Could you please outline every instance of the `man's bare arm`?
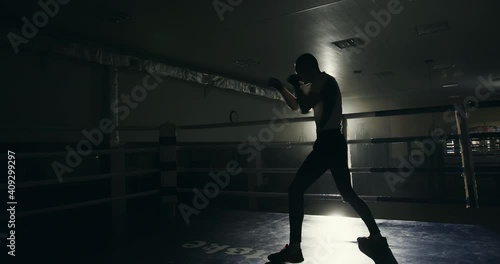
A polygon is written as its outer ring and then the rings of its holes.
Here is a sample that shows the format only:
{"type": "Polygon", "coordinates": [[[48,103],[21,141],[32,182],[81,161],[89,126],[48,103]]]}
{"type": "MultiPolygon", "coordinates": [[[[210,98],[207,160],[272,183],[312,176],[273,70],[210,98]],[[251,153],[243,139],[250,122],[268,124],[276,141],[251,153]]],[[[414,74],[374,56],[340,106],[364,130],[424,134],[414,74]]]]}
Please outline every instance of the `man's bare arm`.
{"type": "Polygon", "coordinates": [[[299,77],[297,75],[293,74],[288,77],[288,82],[294,87],[296,96],[297,96],[297,102],[301,110],[302,114],[307,114],[310,110],[312,108],[321,100],[321,96],[319,93],[315,93],[311,91],[307,96],[300,87],[299,77]]]}
{"type": "Polygon", "coordinates": [[[298,103],[297,102],[297,98],[284,87],[282,82],[279,80],[275,78],[271,78],[267,81],[269,86],[274,88],[281,93],[287,105],[294,111],[299,109],[298,103]]]}
{"type": "Polygon", "coordinates": [[[307,95],[299,88],[295,90],[296,92],[297,98],[297,102],[301,110],[302,114],[307,114],[310,110],[312,108],[321,100],[321,95],[317,93],[313,92],[311,92],[307,95]]]}
{"type": "Polygon", "coordinates": [[[288,81],[293,87],[295,91],[295,96],[287,90],[279,80],[274,78],[270,78],[268,82],[269,86],[276,88],[280,92],[288,106],[295,111],[300,109],[302,114],[307,114],[321,99],[321,95],[317,93],[311,92],[307,96],[300,87],[300,84],[296,75],[291,75],[288,79],[288,81]]]}
{"type": "Polygon", "coordinates": [[[299,109],[299,105],[296,97],[286,89],[284,87],[283,89],[279,90],[288,106],[294,111],[295,111],[299,109]]]}

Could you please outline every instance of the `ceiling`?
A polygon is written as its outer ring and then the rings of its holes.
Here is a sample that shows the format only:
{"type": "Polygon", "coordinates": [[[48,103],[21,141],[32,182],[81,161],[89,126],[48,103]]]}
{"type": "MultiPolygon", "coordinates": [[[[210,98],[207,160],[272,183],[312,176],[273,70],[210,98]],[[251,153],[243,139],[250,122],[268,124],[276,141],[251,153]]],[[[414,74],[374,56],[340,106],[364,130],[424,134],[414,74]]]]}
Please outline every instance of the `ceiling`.
{"type": "MultiPolygon", "coordinates": [[[[68,4],[61,6],[59,11],[44,29],[44,34],[103,47],[128,54],[136,55],[219,74],[258,84],[264,85],[268,77],[273,76],[285,79],[287,75],[293,72],[293,62],[298,55],[307,52],[313,53],[319,59],[321,69],[337,77],[344,97],[359,98],[385,97],[394,98],[411,95],[418,98],[461,96],[471,94],[479,83],[478,76],[500,76],[499,60],[500,56],[500,37],[498,33],[500,1],[488,0],[469,1],[463,0],[320,0],[297,1],[277,0],[204,0],[163,1],[155,0],[71,0],[68,4]],[[380,25],[371,13],[388,10],[388,2],[400,2],[401,13],[391,15],[391,21],[369,37],[363,37],[367,46],[359,49],[359,54],[350,49],[338,50],[331,42],[356,37],[356,28],[363,32],[368,23],[380,25]],[[451,30],[422,36],[416,34],[415,27],[442,21],[448,22],[451,30]],[[435,64],[455,64],[455,67],[442,70],[430,70],[430,65],[424,62],[431,58],[435,64]],[[257,63],[248,67],[241,67],[233,62],[237,60],[249,60],[257,63]],[[118,23],[111,22],[118,13],[131,17],[118,23]],[[224,4],[231,8],[219,16],[214,3],[222,9],[224,4]],[[443,88],[442,84],[459,83],[461,87],[443,88]]],[[[5,1],[2,13],[7,13],[11,23],[23,16],[31,17],[40,8],[35,1],[5,1]]]]}

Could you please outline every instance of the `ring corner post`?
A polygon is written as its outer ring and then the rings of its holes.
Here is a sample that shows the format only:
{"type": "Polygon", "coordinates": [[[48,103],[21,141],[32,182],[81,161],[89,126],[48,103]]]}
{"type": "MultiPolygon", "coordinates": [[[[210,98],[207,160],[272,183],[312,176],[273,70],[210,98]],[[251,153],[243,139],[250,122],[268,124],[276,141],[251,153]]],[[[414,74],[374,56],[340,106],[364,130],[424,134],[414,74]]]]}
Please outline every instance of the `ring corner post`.
{"type": "Polygon", "coordinates": [[[459,138],[460,145],[465,189],[466,203],[466,208],[479,208],[478,197],[477,183],[475,173],[472,152],[471,142],[468,129],[467,122],[467,111],[464,106],[457,106],[461,109],[456,109],[455,114],[457,125],[457,130],[459,138]]]}
{"type": "Polygon", "coordinates": [[[178,200],[177,183],[177,141],[176,128],[175,124],[167,123],[161,125],[160,130],[160,137],[159,141],[160,145],[160,179],[161,212],[161,216],[167,219],[171,219],[175,217],[178,200]]]}

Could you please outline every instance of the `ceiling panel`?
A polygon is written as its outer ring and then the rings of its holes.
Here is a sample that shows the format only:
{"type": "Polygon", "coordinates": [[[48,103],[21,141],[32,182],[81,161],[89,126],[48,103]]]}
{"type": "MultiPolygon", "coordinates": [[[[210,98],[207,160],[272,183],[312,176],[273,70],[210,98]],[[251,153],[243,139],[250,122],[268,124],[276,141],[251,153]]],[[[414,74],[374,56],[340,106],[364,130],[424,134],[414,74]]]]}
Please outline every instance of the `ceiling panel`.
{"type": "MultiPolygon", "coordinates": [[[[342,0],[286,1],[242,0],[223,15],[221,21],[213,3],[228,3],[228,0],[210,1],[179,0],[175,1],[135,0],[74,0],[62,7],[43,32],[58,37],[101,46],[111,49],[221,74],[263,85],[269,76],[284,78],[293,71],[293,60],[302,53],[310,52],[318,56],[322,69],[338,78],[344,96],[355,98],[380,97],[395,98],[410,94],[417,97],[440,96],[444,98],[457,93],[468,94],[480,74],[500,75],[497,62],[500,57],[497,13],[500,7],[500,1],[480,0],[476,1],[456,0],[400,0],[401,13],[391,15],[391,22],[371,37],[364,37],[369,44],[357,53],[348,50],[340,51],[330,42],[357,36],[356,27],[364,33],[367,23],[376,23],[372,12],[383,12],[392,0],[342,0]],[[452,30],[418,37],[414,27],[446,20],[452,30]],[[433,59],[436,64],[452,63],[456,65],[450,72],[430,71],[425,59],[433,59]],[[249,59],[259,63],[255,66],[244,68],[232,63],[240,59],[249,59]],[[121,13],[130,16],[130,20],[115,24],[106,20],[121,13]],[[458,81],[462,86],[454,90],[442,89],[442,84],[458,81]]],[[[31,15],[37,10],[37,1],[10,1],[4,3],[3,14],[7,13],[12,20],[31,15]]]]}

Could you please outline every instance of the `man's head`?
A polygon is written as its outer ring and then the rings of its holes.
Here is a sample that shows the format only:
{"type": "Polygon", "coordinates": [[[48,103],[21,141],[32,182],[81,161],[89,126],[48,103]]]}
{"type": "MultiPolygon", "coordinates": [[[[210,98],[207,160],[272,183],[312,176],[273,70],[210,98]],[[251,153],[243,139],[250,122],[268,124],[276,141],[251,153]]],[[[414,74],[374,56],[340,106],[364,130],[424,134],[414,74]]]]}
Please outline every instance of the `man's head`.
{"type": "Polygon", "coordinates": [[[295,70],[296,72],[304,83],[308,83],[312,82],[315,76],[320,73],[320,71],[317,59],[311,54],[309,53],[305,53],[300,56],[296,59],[295,66],[295,70]]]}

